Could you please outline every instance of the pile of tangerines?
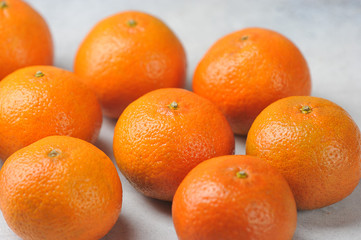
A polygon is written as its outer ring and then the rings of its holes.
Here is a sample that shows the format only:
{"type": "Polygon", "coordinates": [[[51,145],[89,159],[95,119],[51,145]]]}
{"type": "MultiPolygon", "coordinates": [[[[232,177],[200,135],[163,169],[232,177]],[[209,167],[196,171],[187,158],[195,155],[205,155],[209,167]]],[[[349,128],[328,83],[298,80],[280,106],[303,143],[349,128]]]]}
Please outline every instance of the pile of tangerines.
{"type": "Polygon", "coordinates": [[[52,38],[44,19],[26,3],[20,0],[0,0],[0,7],[0,112],[0,157],[4,162],[0,175],[0,207],[6,221],[12,230],[23,239],[46,239],[79,240],[100,239],[112,228],[120,213],[122,204],[122,187],[115,165],[104,153],[92,144],[96,141],[102,122],[102,116],[118,119],[114,130],[113,149],[116,162],[121,172],[138,191],[149,197],[172,202],[173,221],[179,239],[291,239],[296,229],[297,211],[321,208],[342,200],[352,192],[360,180],[361,168],[360,130],[345,110],[328,100],[310,96],[311,82],[308,66],[300,51],[290,40],[275,31],[259,28],[249,28],[231,33],[217,41],[208,51],[198,65],[193,76],[193,92],[183,89],[186,75],[186,55],[181,43],[176,36],[162,21],[151,15],[135,11],[122,12],[100,21],[85,38],[79,48],[75,58],[74,73],[52,66],[53,52],[52,38]],[[247,135],[245,155],[233,155],[235,146],[234,134],[247,135]]]}

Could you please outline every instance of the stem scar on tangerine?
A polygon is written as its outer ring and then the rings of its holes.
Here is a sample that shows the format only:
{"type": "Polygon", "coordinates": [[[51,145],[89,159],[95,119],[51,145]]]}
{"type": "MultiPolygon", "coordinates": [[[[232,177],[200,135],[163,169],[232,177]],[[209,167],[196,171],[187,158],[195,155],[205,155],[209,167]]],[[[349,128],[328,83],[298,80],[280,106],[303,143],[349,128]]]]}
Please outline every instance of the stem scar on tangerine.
{"type": "Polygon", "coordinates": [[[169,108],[173,110],[177,110],[179,107],[178,103],[174,101],[172,103],[168,105],[169,108]]]}
{"type": "Polygon", "coordinates": [[[55,149],[52,150],[48,153],[48,157],[52,158],[56,157],[60,155],[60,151],[55,149]]]}
{"type": "Polygon", "coordinates": [[[247,35],[245,35],[241,37],[241,40],[244,41],[248,39],[250,37],[247,35]]]}
{"type": "Polygon", "coordinates": [[[137,23],[134,19],[130,19],[129,21],[128,19],[127,25],[130,27],[134,27],[138,24],[137,23]]]}
{"type": "Polygon", "coordinates": [[[1,1],[0,4],[0,8],[3,9],[8,7],[8,5],[6,1],[1,1]]]}
{"type": "Polygon", "coordinates": [[[300,108],[300,110],[303,114],[307,114],[312,112],[312,108],[307,105],[303,106],[300,108]]]}
{"type": "Polygon", "coordinates": [[[242,170],[240,172],[239,170],[236,174],[236,177],[242,179],[248,178],[248,175],[246,171],[242,170]]]}
{"type": "Polygon", "coordinates": [[[43,77],[44,75],[45,74],[41,71],[37,71],[34,76],[37,77],[43,77]]]}

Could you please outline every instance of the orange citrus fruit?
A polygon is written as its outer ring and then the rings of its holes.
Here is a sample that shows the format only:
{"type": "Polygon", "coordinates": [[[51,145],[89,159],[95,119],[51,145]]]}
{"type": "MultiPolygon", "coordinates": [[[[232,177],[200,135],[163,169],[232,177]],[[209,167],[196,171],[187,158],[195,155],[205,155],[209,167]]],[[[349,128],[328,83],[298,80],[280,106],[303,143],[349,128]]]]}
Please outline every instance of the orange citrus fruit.
{"type": "Polygon", "coordinates": [[[79,81],[79,77],[72,73],[55,67],[47,66],[33,66],[20,69],[10,74],[0,82],[0,157],[3,161],[14,152],[46,136],[55,135],[67,135],[83,139],[94,143],[99,133],[102,121],[102,117],[101,108],[95,94],[79,81]]]}
{"type": "Polygon", "coordinates": [[[149,91],[161,88],[174,87],[183,87],[185,82],[186,66],[186,57],[185,52],[181,43],[176,36],[167,25],[157,18],[145,13],[134,11],[125,11],[109,17],[99,22],[90,32],[81,44],[79,48],[75,59],[74,68],[75,73],[83,77],[84,82],[96,92],[104,110],[104,114],[113,118],[118,118],[127,105],[149,91]]]}
{"type": "Polygon", "coordinates": [[[174,224],[179,240],[199,240],[203,239],[212,240],[257,239],[280,240],[291,240],[296,228],[297,218],[296,204],[290,188],[286,180],[277,170],[258,158],[249,156],[234,155],[217,157],[203,162],[190,171],[184,179],[177,190],[173,200],[172,211],[174,224]]]}
{"type": "Polygon", "coordinates": [[[0,49],[0,80],[12,72],[23,67],[33,65],[51,65],[53,62],[53,46],[51,34],[45,21],[39,13],[26,3],[20,0],[0,0],[0,34],[1,38],[0,49]]]}
{"type": "Polygon", "coordinates": [[[113,145],[114,155],[120,170],[123,174],[136,189],[147,196],[163,200],[171,201],[178,186],[186,174],[199,163],[212,157],[234,153],[234,137],[228,122],[214,104],[193,93],[183,89],[168,88],[156,90],[144,95],[129,105],[121,115],[115,127],[113,145]]]}
{"type": "Polygon", "coordinates": [[[0,170],[0,205],[4,218],[11,229],[24,240],[46,239],[51,240],[96,240],[102,238],[112,227],[118,218],[122,204],[122,186],[114,164],[102,151],[86,141],[66,136],[50,136],[42,139],[18,151],[9,157],[0,170]]]}
{"type": "Polygon", "coordinates": [[[339,106],[325,99],[314,97],[298,96],[281,99],[264,109],[254,122],[248,134],[246,145],[246,154],[260,157],[279,170],[288,181],[293,192],[299,209],[317,209],[338,202],[350,194],[358,184],[361,176],[361,139],[359,129],[348,113],[339,106]]]}
{"type": "Polygon", "coordinates": [[[234,32],[218,40],[208,51],[198,65],[195,71],[193,79],[193,89],[195,93],[210,100],[218,106],[227,118],[235,134],[246,135],[252,123],[258,114],[267,106],[271,103],[281,98],[294,95],[309,95],[311,90],[311,83],[309,70],[306,62],[303,56],[299,50],[292,42],[282,35],[270,30],[259,28],[248,28],[234,32]]]}

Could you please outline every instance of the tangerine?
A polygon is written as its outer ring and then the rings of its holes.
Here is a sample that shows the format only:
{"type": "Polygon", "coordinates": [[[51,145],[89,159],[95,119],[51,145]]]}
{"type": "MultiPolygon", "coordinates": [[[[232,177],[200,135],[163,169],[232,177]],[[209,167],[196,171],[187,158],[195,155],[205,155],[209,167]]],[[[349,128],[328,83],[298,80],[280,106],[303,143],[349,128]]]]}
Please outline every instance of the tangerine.
{"type": "Polygon", "coordinates": [[[277,170],[258,158],[249,156],[234,155],[217,157],[202,162],[189,172],[180,185],[175,194],[172,207],[173,221],[179,240],[199,240],[203,239],[212,240],[256,239],[279,240],[291,240],[296,228],[297,218],[297,211],[295,201],[290,188],[286,180],[277,170]]]}
{"type": "Polygon", "coordinates": [[[213,157],[234,153],[235,142],[233,134],[227,120],[214,104],[203,98],[189,91],[182,89],[169,88],[156,90],[144,95],[129,105],[121,115],[115,127],[113,144],[114,156],[121,172],[137,190],[147,196],[163,200],[171,201],[178,186],[187,173],[199,163],[213,157]]]}
{"type": "Polygon", "coordinates": [[[97,240],[103,237],[112,227],[118,218],[122,204],[122,186],[116,168],[110,159],[100,150],[86,141],[66,136],[50,136],[42,139],[12,154],[4,164],[0,172],[0,208],[7,223],[12,230],[24,240],[97,240]]]}
{"type": "Polygon", "coordinates": [[[248,134],[246,142],[246,153],[263,159],[281,172],[289,183],[294,195],[299,209],[314,209],[324,207],[340,201],[349,195],[358,184],[361,177],[361,135],[358,127],[347,112],[335,103],[325,99],[307,96],[295,96],[279,100],[264,109],[254,122],[248,134]]]}
{"type": "Polygon", "coordinates": [[[95,94],[79,81],[79,77],[68,71],[50,66],[32,66],[17,70],[6,77],[0,82],[0,158],[5,161],[7,157],[16,151],[44,137],[54,135],[67,135],[83,139],[90,142],[95,142],[99,133],[102,121],[102,114],[100,105],[95,94]]]}
{"type": "Polygon", "coordinates": [[[32,65],[51,65],[53,62],[53,45],[50,31],[46,22],[38,12],[25,2],[20,0],[0,0],[0,34],[1,38],[0,49],[0,80],[12,72],[20,68],[32,65]]]}
{"type": "Polygon", "coordinates": [[[252,123],[258,114],[267,106],[271,103],[281,98],[294,95],[309,95],[311,90],[311,80],[309,70],[306,61],[300,51],[289,39],[278,33],[267,29],[259,28],[247,28],[227,35],[220,39],[209,49],[196,68],[193,79],[193,91],[199,95],[208,99],[218,106],[227,118],[235,134],[246,135],[252,123]]]}
{"type": "Polygon", "coordinates": [[[74,69],[75,73],[83,77],[84,82],[95,91],[104,110],[104,115],[114,118],[118,118],[127,105],[146,93],[159,88],[183,87],[185,82],[186,66],[186,57],[185,52],[181,43],[177,37],[166,24],[159,19],[151,15],[136,11],[125,11],[109,17],[99,22],[88,34],[79,47],[74,64],[74,69]]]}

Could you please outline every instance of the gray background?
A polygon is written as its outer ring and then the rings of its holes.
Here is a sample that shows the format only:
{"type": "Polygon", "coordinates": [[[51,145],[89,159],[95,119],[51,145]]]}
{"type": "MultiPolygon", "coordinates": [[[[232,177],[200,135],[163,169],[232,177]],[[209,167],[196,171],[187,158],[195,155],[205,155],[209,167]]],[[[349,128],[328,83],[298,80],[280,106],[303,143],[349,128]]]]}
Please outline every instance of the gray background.
{"type": "MultiPolygon", "coordinates": [[[[277,0],[270,1],[222,0],[194,1],[188,0],[180,1],[132,0],[64,0],[60,1],[42,0],[28,0],[29,3],[43,15],[49,24],[53,35],[55,46],[55,65],[71,71],[75,53],[81,41],[94,24],[105,17],[124,10],[141,10],[157,16],[166,22],[178,36],[184,45],[187,53],[188,61],[187,88],[190,88],[192,75],[197,64],[205,52],[217,39],[230,32],[252,26],[264,27],[278,31],[292,40],[302,51],[310,67],[313,84],[312,95],[329,99],[340,105],[348,111],[360,127],[361,125],[360,97],[361,83],[361,1],[333,0],[309,0],[299,1],[277,0]]],[[[132,188],[121,175],[124,190],[122,212],[117,223],[104,239],[110,240],[147,239],[177,239],[171,219],[171,204],[143,197],[132,188]]],[[[303,211],[298,213],[298,224],[294,239],[361,239],[361,187],[359,186],[348,198],[334,205],[314,211],[303,211]]],[[[113,159],[112,148],[112,138],[115,121],[105,119],[97,145],[113,159]]],[[[18,239],[7,226],[0,214],[0,239],[13,240],[18,239]]],[[[244,138],[237,137],[236,154],[244,154],[244,138]]]]}

